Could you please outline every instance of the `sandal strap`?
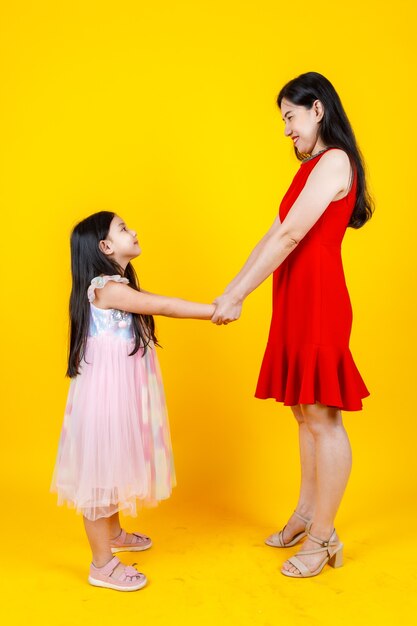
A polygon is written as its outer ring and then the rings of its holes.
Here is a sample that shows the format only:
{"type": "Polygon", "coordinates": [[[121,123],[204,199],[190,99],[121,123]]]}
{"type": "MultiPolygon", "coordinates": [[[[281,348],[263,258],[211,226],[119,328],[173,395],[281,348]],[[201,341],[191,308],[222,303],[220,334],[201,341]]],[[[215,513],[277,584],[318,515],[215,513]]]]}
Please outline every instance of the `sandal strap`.
{"type": "Polygon", "coordinates": [[[127,532],[123,529],[122,528],[120,535],[116,538],[117,543],[123,544],[126,542],[127,532]]]}
{"type": "Polygon", "coordinates": [[[115,545],[117,546],[122,545],[125,543],[126,537],[126,531],[123,529],[122,528],[118,536],[110,540],[111,545],[115,545]]]}
{"type": "MultiPolygon", "coordinates": [[[[305,535],[305,531],[301,531],[297,533],[290,539],[288,543],[284,542],[283,538],[284,532],[287,526],[287,524],[281,529],[283,530],[278,531],[271,536],[274,542],[276,537],[279,547],[288,547],[286,546],[297,538],[295,537],[303,536],[305,535]]],[[[312,520],[309,520],[301,515],[296,511],[293,513],[300,518],[300,519],[306,523],[306,531],[307,531],[309,527],[308,525],[312,523],[312,520]]]]}
{"type": "Polygon", "coordinates": [[[300,514],[295,510],[294,509],[294,514],[303,521],[307,524],[310,520],[306,518],[300,514]]]}
{"type": "Polygon", "coordinates": [[[103,567],[97,568],[94,565],[93,567],[105,576],[111,576],[113,572],[119,564],[121,561],[115,556],[105,565],[103,567]]]}
{"type": "Polygon", "coordinates": [[[285,530],[286,526],[287,525],[285,525],[282,530],[281,530],[276,533],[274,533],[273,537],[277,537],[278,543],[279,546],[284,547],[286,545],[283,540],[283,534],[285,530]]]}
{"type": "MultiPolygon", "coordinates": [[[[149,541],[150,539],[151,538],[145,535],[141,535],[143,534],[133,532],[132,535],[140,539],[141,542],[145,541],[149,541]]],[[[136,543],[141,543],[139,542],[133,542],[136,543]]]]}
{"type": "Polygon", "coordinates": [[[274,533],[270,536],[272,543],[281,547],[285,547],[286,544],[284,544],[283,539],[283,534],[285,527],[281,530],[274,533]]]}
{"type": "Polygon", "coordinates": [[[298,553],[300,556],[317,554],[325,552],[331,553],[331,547],[329,546],[330,547],[325,547],[316,549],[308,550],[303,550],[298,553]]]}
{"type": "Polygon", "coordinates": [[[332,541],[332,537],[333,537],[335,533],[335,529],[334,528],[328,540],[323,540],[317,537],[316,537],[309,532],[308,534],[308,538],[312,541],[322,546],[322,548],[326,548],[330,546],[334,546],[338,545],[339,541],[335,540],[332,541]]]}
{"type": "Polygon", "coordinates": [[[301,574],[311,574],[311,570],[298,558],[294,556],[288,559],[289,564],[290,563],[299,570],[301,574]]]}
{"type": "Polygon", "coordinates": [[[276,538],[277,536],[278,541],[278,545],[282,547],[283,547],[283,530],[282,530],[275,534],[276,538]]]}
{"type": "Polygon", "coordinates": [[[148,536],[137,533],[129,533],[133,536],[140,540],[139,541],[135,540],[127,543],[127,537],[128,533],[122,528],[120,534],[114,539],[110,542],[114,546],[135,545],[151,540],[148,536]]]}

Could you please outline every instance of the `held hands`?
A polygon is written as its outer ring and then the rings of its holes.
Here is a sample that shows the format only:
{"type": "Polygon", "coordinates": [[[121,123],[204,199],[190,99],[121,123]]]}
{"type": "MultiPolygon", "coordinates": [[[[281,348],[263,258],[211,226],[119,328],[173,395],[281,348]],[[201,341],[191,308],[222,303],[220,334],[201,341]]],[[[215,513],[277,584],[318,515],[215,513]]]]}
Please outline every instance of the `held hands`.
{"type": "Polygon", "coordinates": [[[224,293],[224,294],[215,299],[213,303],[217,306],[211,320],[211,322],[217,325],[226,325],[231,322],[238,320],[241,314],[242,306],[243,302],[232,295],[228,293],[224,293]]]}

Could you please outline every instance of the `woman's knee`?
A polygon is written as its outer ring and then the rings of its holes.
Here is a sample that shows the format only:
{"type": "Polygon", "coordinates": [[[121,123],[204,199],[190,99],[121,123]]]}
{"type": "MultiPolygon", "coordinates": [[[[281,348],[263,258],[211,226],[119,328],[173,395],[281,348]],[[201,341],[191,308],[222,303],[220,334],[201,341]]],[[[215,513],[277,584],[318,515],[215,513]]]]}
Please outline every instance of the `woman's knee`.
{"type": "Polygon", "coordinates": [[[305,423],[310,431],[314,436],[318,436],[329,433],[342,425],[342,419],[340,410],[335,407],[331,407],[317,403],[315,404],[303,404],[299,406],[305,423]]]}
{"type": "Polygon", "coordinates": [[[300,405],[294,405],[296,406],[291,406],[291,409],[295,418],[299,424],[300,424],[304,422],[304,418],[302,413],[300,405]]]}

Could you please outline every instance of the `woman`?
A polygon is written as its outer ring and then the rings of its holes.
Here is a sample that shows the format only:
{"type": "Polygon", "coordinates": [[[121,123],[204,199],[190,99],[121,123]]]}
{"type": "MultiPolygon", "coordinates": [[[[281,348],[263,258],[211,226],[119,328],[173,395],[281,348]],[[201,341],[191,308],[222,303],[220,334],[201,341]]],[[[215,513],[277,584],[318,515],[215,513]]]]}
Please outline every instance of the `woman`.
{"type": "Polygon", "coordinates": [[[290,547],[307,537],[302,550],[283,564],[281,571],[286,576],[302,578],[318,575],[327,563],[335,567],[343,564],[343,546],[334,528],[334,521],[351,471],[351,448],[342,420],[341,411],[361,410],[361,400],[369,394],[349,351],[352,311],[343,271],[340,245],[347,227],[360,228],[373,214],[373,204],[367,192],[363,163],[353,132],[338,95],[330,82],[319,73],[308,72],[292,80],[283,87],[277,100],[285,126],[285,134],[294,144],[296,157],[302,162],[280,206],[279,214],[270,229],[253,250],[244,266],[217,300],[212,323],[226,324],[239,318],[244,299],[273,272],[273,310],[270,331],[255,396],[262,399],[273,398],[290,407],[299,425],[301,468],[301,486],[297,507],[284,528],[267,538],[266,543],[274,547],[290,547]]]}

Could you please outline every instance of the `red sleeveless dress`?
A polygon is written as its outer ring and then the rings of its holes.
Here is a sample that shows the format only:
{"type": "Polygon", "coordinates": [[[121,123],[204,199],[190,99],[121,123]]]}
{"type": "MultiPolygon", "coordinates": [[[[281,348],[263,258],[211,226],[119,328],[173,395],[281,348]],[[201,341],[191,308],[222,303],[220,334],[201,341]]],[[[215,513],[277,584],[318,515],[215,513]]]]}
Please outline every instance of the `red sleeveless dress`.
{"type": "MultiPolygon", "coordinates": [[[[273,274],[273,310],[269,336],[259,376],[255,397],[262,399],[272,398],[289,406],[319,403],[349,411],[362,410],[362,399],[370,394],[354,362],[349,347],[352,319],[352,310],[344,275],[341,253],[341,244],[355,204],[357,180],[355,167],[351,190],[344,198],[331,202],[317,222],[273,274]]],[[[302,162],[280,205],[279,218],[283,221],[303,188],[310,173],[325,152],[302,162]]]]}

